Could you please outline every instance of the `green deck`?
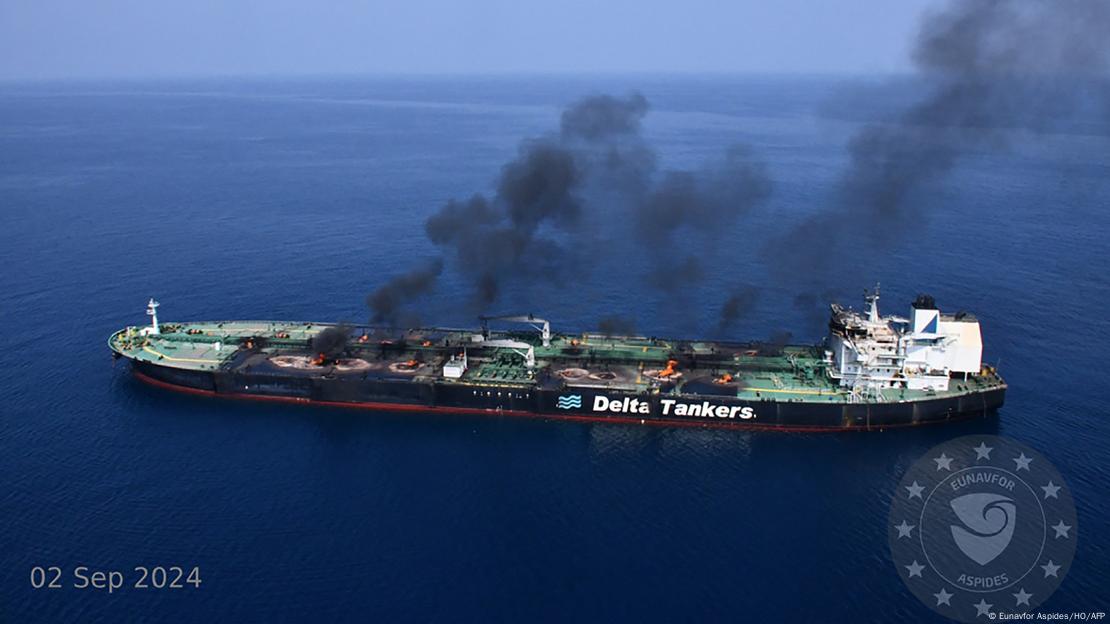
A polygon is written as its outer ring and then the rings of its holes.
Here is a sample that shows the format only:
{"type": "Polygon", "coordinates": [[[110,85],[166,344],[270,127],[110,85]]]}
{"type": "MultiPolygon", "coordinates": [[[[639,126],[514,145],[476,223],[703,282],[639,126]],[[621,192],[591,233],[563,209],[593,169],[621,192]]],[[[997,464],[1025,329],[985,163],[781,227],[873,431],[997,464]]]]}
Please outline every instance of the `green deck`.
{"type": "MultiPolygon", "coordinates": [[[[662,369],[672,357],[684,361],[677,390],[694,381],[705,384],[728,372],[739,383],[733,387],[738,398],[810,402],[850,402],[856,399],[829,379],[818,348],[809,346],[788,346],[775,356],[756,353],[751,346],[731,343],[692,342],[630,337],[605,337],[597,335],[553,335],[550,347],[543,347],[535,333],[493,332],[494,337],[530,342],[535,348],[536,368],[526,369],[522,357],[508,348],[484,348],[469,341],[474,331],[425,329],[389,334],[371,333],[362,344],[357,340],[368,328],[357,328],[348,343],[349,356],[372,361],[418,359],[427,364],[415,378],[430,381],[442,380],[442,364],[465,345],[469,355],[469,367],[463,378],[450,382],[517,387],[533,385],[540,376],[567,368],[580,368],[614,375],[612,380],[568,379],[568,385],[610,388],[643,393],[658,385],[649,373],[662,369]],[[385,340],[405,344],[384,355],[379,345],[385,340]]],[[[130,359],[190,370],[219,370],[237,355],[242,340],[253,337],[265,338],[264,353],[310,355],[308,344],[315,335],[331,325],[290,322],[256,321],[228,321],[224,322],[163,323],[159,335],[142,335],[143,327],[128,327],[112,335],[108,342],[113,351],[130,359]]],[[[947,392],[885,390],[876,400],[894,402],[974,393],[1004,385],[995,372],[986,369],[985,374],[952,381],[947,392]]]]}

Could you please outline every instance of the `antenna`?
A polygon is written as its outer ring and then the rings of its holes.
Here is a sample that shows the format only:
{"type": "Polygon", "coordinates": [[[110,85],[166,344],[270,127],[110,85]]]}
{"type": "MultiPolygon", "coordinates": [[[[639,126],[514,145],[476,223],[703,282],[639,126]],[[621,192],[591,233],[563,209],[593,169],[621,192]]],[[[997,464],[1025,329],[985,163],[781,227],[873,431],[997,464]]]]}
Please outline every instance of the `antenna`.
{"type": "Polygon", "coordinates": [[[864,298],[869,307],[868,314],[868,320],[872,322],[879,322],[880,318],[878,310],[877,303],[880,297],[880,284],[877,282],[874,290],[869,293],[865,291],[865,295],[864,298]]]}
{"type": "Polygon", "coordinates": [[[151,296],[147,305],[146,314],[151,317],[151,328],[149,329],[149,333],[154,334],[160,334],[157,312],[157,308],[161,305],[151,296]]]}

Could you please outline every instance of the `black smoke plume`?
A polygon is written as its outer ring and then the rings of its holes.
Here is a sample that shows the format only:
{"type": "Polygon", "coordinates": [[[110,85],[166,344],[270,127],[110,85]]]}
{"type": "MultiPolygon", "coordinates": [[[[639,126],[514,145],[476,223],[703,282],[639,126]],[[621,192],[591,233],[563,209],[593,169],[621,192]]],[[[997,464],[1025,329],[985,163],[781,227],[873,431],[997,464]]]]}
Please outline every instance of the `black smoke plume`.
{"type": "Polygon", "coordinates": [[[755,287],[745,286],[734,291],[726,300],[722,306],[719,324],[719,329],[723,331],[729,329],[739,320],[747,316],[755,307],[759,292],[755,287]]]}
{"type": "Polygon", "coordinates": [[[804,292],[795,296],[793,302],[795,309],[802,313],[806,329],[814,335],[820,335],[826,330],[826,326],[829,319],[830,311],[829,305],[841,299],[843,293],[835,289],[830,288],[822,291],[804,292]]]}
{"type": "Polygon", "coordinates": [[[860,252],[898,240],[913,226],[920,226],[929,212],[915,203],[922,191],[942,181],[968,152],[1003,149],[1019,133],[1058,130],[1071,122],[1076,111],[1108,106],[1107,69],[1110,63],[1110,3],[1098,0],[953,0],[943,10],[927,15],[919,30],[914,57],[919,80],[927,85],[926,95],[889,122],[867,125],[849,142],[850,163],[841,180],[838,201],[830,208],[804,221],[769,250],[779,261],[776,266],[801,270],[802,274],[831,266],[830,257],[840,263],[860,252]]]}
{"type": "Polygon", "coordinates": [[[586,98],[564,111],[561,117],[561,131],[564,137],[596,141],[612,136],[630,136],[639,134],[642,118],[648,110],[648,102],[642,94],[634,93],[625,98],[617,98],[607,95],[599,95],[586,98]]]}
{"type": "Polygon", "coordinates": [[[682,257],[675,257],[676,251],[668,251],[666,247],[657,247],[657,249],[664,249],[663,253],[649,256],[648,263],[651,269],[646,279],[648,285],[663,292],[670,294],[678,293],[691,284],[701,281],[705,276],[705,272],[702,262],[696,257],[689,255],[682,257]]]}
{"type": "Polygon", "coordinates": [[[617,315],[611,315],[600,318],[598,322],[598,331],[605,336],[628,336],[635,335],[636,329],[635,322],[629,318],[617,315]]]}
{"type": "Polygon", "coordinates": [[[637,133],[648,104],[642,95],[634,94],[625,99],[603,96],[587,98],[564,111],[559,135],[527,140],[521,144],[517,156],[503,167],[491,199],[477,193],[465,201],[451,200],[425,222],[426,233],[433,243],[452,251],[462,272],[472,276],[476,301],[484,308],[498,297],[505,279],[516,274],[558,279],[567,268],[565,260],[570,254],[563,244],[543,230],[569,231],[581,224],[582,206],[578,193],[597,161],[590,157],[589,147],[612,137],[637,133]]]}
{"type": "Polygon", "coordinates": [[[562,268],[553,262],[565,254],[560,244],[538,232],[546,223],[561,228],[570,228],[579,220],[580,204],[575,192],[581,183],[582,173],[569,150],[549,140],[524,142],[515,159],[503,167],[495,196],[490,200],[478,193],[465,201],[451,200],[438,212],[427,219],[425,229],[430,241],[452,251],[460,269],[473,278],[478,302],[482,308],[496,299],[504,279],[512,274],[556,275],[562,268]]]}
{"type": "Polygon", "coordinates": [[[699,172],[675,171],[666,172],[656,187],[650,191],[638,212],[637,227],[641,234],[653,244],[668,242],[684,228],[710,233],[720,232],[755,205],[763,201],[771,194],[771,184],[763,164],[755,159],[747,149],[741,146],[733,146],[726,153],[721,162],[711,164],[699,172]]]}
{"type": "Polygon", "coordinates": [[[791,332],[783,330],[779,330],[774,332],[764,341],[757,343],[756,347],[757,351],[760,355],[775,356],[783,355],[784,347],[788,345],[794,336],[791,332]]]}
{"type": "MultiPolygon", "coordinates": [[[[626,262],[629,250],[590,245],[589,233],[631,227],[639,236],[627,237],[652,261],[647,283],[667,291],[702,278],[701,259],[682,254],[675,237],[693,234],[711,239],[738,216],[769,195],[770,184],[762,165],[740,146],[729,150],[723,159],[696,171],[656,172],[656,155],[641,135],[642,120],[649,108],[647,100],[637,92],[623,98],[601,95],[584,98],[562,112],[559,133],[522,142],[516,157],[503,167],[492,196],[477,194],[465,200],[450,200],[424,224],[430,240],[447,251],[462,273],[471,277],[478,306],[485,307],[498,297],[506,280],[517,276],[561,281],[568,272],[626,262]],[[584,201],[585,191],[600,187],[610,194],[604,208],[584,201]],[[629,213],[621,217],[614,205],[625,206],[629,213]]],[[[698,245],[701,255],[709,252],[709,245],[698,245]]]]}
{"type": "Polygon", "coordinates": [[[325,328],[312,338],[311,344],[313,352],[331,358],[341,355],[345,348],[352,329],[349,325],[338,325],[325,328]]]}
{"type": "Polygon", "coordinates": [[[433,287],[443,268],[443,260],[436,258],[406,273],[394,277],[367,297],[367,303],[372,312],[372,322],[396,323],[403,304],[430,291],[433,287]]]}

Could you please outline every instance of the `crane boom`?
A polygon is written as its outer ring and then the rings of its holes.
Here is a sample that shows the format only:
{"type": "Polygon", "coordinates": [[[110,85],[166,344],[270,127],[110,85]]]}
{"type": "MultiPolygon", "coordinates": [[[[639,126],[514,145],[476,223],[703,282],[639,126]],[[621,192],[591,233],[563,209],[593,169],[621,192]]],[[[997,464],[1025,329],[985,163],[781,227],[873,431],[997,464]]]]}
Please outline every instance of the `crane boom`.
{"type": "Polygon", "coordinates": [[[534,368],[536,363],[534,347],[530,344],[523,342],[511,340],[490,340],[482,343],[482,348],[505,348],[511,350],[524,358],[526,368],[530,369],[534,368]]]}
{"type": "Polygon", "coordinates": [[[551,333],[550,322],[545,319],[535,317],[531,314],[525,315],[479,316],[484,328],[489,321],[500,321],[527,324],[533,328],[540,332],[543,346],[550,347],[551,339],[551,333]]]}

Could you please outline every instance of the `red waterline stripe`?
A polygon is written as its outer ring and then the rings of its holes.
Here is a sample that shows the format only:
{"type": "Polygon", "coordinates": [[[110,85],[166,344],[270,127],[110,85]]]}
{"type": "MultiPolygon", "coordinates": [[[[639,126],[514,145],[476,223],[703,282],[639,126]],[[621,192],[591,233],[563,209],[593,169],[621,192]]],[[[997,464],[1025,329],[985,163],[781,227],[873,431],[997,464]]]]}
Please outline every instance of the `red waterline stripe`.
{"type": "Polygon", "coordinates": [[[362,402],[358,403],[316,400],[297,397],[274,396],[238,393],[223,393],[180,385],[152,378],[133,368],[133,374],[142,381],[153,386],[178,392],[208,397],[255,401],[264,401],[379,411],[466,414],[493,416],[507,416],[583,422],[637,424],[655,426],[750,430],[757,429],[792,432],[880,431],[891,428],[901,428],[949,422],[972,418],[976,414],[946,420],[926,421],[922,423],[902,423],[870,428],[864,427],[781,425],[769,425],[754,423],[717,423],[653,419],[640,419],[617,416],[607,417],[580,415],[543,414],[531,411],[415,405],[390,403],[362,402]]]}

